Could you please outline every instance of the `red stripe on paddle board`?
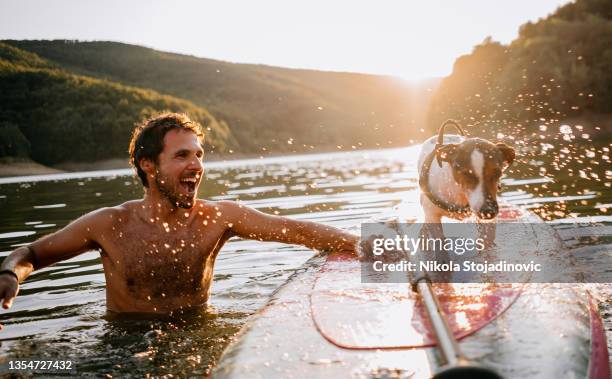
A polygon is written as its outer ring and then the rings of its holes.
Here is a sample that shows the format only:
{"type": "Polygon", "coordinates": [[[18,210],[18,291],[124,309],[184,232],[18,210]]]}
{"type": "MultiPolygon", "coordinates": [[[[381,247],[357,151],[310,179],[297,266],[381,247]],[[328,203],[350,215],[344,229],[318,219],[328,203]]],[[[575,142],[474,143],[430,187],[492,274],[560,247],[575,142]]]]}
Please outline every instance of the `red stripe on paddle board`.
{"type": "Polygon", "coordinates": [[[588,293],[589,303],[591,333],[591,352],[589,364],[589,371],[588,379],[610,379],[610,367],[606,336],[602,321],[598,311],[597,305],[591,295],[588,293]]]}

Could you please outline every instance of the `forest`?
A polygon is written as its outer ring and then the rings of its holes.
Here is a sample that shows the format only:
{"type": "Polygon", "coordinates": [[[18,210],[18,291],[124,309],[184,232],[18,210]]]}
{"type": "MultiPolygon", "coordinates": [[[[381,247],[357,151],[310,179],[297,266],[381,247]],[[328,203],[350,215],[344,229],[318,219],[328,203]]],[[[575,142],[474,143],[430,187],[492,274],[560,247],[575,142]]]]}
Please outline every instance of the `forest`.
{"type": "Polygon", "coordinates": [[[143,47],[113,42],[86,42],[58,40],[54,41],[3,41],[11,46],[32,54],[67,72],[77,75],[139,88],[151,89],[159,93],[187,100],[209,111],[213,117],[228,126],[240,153],[303,152],[409,145],[409,140],[420,137],[417,126],[422,126],[425,121],[427,103],[439,79],[414,85],[397,78],[362,74],[290,69],[260,65],[238,64],[163,52],[143,47]]]}
{"type": "Polygon", "coordinates": [[[446,118],[458,119],[471,133],[516,136],[538,133],[542,124],[551,125],[568,120],[592,120],[598,127],[596,133],[609,136],[612,115],[612,2],[601,0],[578,0],[558,8],[554,13],[535,22],[522,25],[515,40],[506,45],[487,38],[470,53],[456,59],[451,75],[441,80],[433,79],[417,84],[386,76],[290,69],[260,65],[233,63],[157,51],[149,48],[115,42],[89,42],[66,40],[6,40],[0,42],[0,157],[28,157],[47,166],[69,161],[93,162],[102,159],[126,157],[127,143],[134,123],[158,111],[166,110],[186,112],[207,127],[207,151],[259,154],[325,151],[403,146],[429,137],[446,118]]]}
{"type": "Polygon", "coordinates": [[[224,151],[235,144],[227,125],[216,120],[207,110],[188,101],[161,94],[154,91],[136,88],[93,78],[71,74],[47,62],[34,54],[0,43],[0,142],[0,157],[26,157],[48,166],[67,161],[93,161],[127,156],[127,145],[135,123],[161,110],[167,110],[187,113],[207,129],[206,144],[209,151],[224,151]]]}

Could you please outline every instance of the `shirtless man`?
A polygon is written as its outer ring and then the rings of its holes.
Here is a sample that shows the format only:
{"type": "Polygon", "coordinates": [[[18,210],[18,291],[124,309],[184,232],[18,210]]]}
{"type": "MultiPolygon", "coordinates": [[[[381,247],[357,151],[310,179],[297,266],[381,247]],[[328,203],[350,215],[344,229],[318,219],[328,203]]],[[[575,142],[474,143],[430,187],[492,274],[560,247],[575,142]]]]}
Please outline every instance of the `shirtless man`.
{"type": "Polygon", "coordinates": [[[312,249],[354,251],[358,237],[326,225],[265,214],[232,201],[207,201],[195,198],[203,173],[202,132],[200,126],[183,114],[165,113],[144,122],[135,129],[130,145],[131,162],[145,188],[144,198],[108,208],[102,208],[82,216],[59,231],[41,238],[28,246],[16,249],[3,261],[0,270],[0,300],[5,310],[10,307],[19,290],[19,284],[34,271],[93,249],[100,250],[106,282],[107,309],[117,312],[169,313],[181,309],[203,305],[209,300],[215,258],[226,241],[233,236],[264,241],[274,241],[302,245],[312,249]]]}

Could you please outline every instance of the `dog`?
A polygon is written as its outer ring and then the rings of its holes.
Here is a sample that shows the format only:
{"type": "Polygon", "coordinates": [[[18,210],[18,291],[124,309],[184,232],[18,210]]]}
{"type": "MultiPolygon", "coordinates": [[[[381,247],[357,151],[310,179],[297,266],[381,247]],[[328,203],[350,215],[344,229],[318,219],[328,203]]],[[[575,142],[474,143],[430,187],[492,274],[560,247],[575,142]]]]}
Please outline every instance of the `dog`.
{"type": "Polygon", "coordinates": [[[499,211],[499,206],[497,200],[497,193],[500,187],[500,179],[504,171],[511,165],[515,158],[515,150],[503,143],[494,143],[481,138],[468,138],[459,124],[452,120],[447,120],[440,128],[438,135],[430,138],[424,142],[418,161],[419,183],[421,190],[420,200],[425,216],[425,223],[440,223],[443,216],[458,219],[462,219],[474,214],[480,220],[488,220],[496,217],[499,211]],[[445,135],[445,128],[449,125],[455,126],[461,135],[445,135]]]}
{"type": "MultiPolygon", "coordinates": [[[[452,120],[447,120],[440,128],[438,135],[430,138],[423,143],[418,162],[419,185],[421,190],[420,199],[424,212],[423,228],[420,235],[425,237],[444,238],[444,233],[440,223],[443,216],[458,219],[463,219],[475,214],[479,220],[489,220],[495,217],[499,211],[497,195],[502,174],[515,160],[515,150],[503,143],[495,143],[479,138],[468,138],[459,124],[452,120]],[[462,135],[445,135],[444,130],[447,125],[454,125],[462,135]]],[[[381,235],[372,235],[360,243],[360,259],[365,261],[383,259],[372,254],[373,240],[385,237],[381,235]]],[[[489,246],[495,235],[494,223],[479,229],[480,234],[485,237],[485,245],[489,246]]],[[[392,263],[404,257],[401,252],[391,250],[386,252],[385,258],[392,263]]],[[[390,230],[394,230],[401,234],[401,224],[397,222],[386,222],[390,230]]],[[[443,254],[441,258],[436,259],[442,263],[447,262],[448,254],[443,254]]]]}

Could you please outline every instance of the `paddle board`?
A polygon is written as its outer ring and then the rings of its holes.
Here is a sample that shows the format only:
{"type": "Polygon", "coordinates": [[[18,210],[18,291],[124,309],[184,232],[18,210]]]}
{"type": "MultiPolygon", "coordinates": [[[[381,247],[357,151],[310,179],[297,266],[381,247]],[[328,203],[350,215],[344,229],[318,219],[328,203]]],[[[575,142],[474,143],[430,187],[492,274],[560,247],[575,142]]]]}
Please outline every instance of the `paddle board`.
{"type": "MultiPolygon", "coordinates": [[[[355,257],[341,254],[313,257],[274,293],[268,304],[251,319],[225,351],[213,372],[215,378],[426,378],[434,375],[443,365],[436,347],[436,341],[419,298],[406,283],[362,283],[358,263],[355,257]]],[[[606,379],[611,378],[605,332],[594,301],[582,287],[570,284],[436,284],[434,288],[462,351],[470,360],[493,370],[504,378],[575,378],[606,379]]],[[[506,205],[500,210],[499,220],[523,222],[541,222],[535,215],[516,207],[506,205]]],[[[541,236],[551,245],[546,248],[563,250],[562,243],[551,228],[536,228],[551,235],[541,236]]],[[[400,208],[397,214],[411,214],[400,208]]]]}

